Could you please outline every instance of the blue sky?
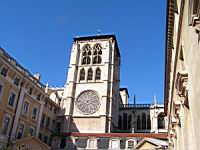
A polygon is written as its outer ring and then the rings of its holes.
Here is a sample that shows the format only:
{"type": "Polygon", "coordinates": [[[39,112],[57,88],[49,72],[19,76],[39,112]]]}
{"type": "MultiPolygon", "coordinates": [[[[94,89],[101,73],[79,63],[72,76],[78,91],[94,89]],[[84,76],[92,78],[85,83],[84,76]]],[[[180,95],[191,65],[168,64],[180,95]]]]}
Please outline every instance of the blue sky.
{"type": "Polygon", "coordinates": [[[130,0],[30,0],[6,1],[0,0],[0,8],[0,46],[4,49],[22,65],[32,73],[40,73],[42,76],[42,81],[45,85],[47,82],[52,86],[64,86],[67,76],[67,69],[69,64],[71,44],[74,36],[81,35],[89,35],[97,34],[97,30],[100,29],[102,34],[112,33],[116,34],[121,54],[121,87],[128,87],[131,102],[135,93],[136,97],[138,103],[148,103],[153,102],[153,97],[156,93],[158,102],[163,100],[164,72],[164,60],[165,38],[165,16],[166,4],[165,0],[142,1],[130,0]]]}

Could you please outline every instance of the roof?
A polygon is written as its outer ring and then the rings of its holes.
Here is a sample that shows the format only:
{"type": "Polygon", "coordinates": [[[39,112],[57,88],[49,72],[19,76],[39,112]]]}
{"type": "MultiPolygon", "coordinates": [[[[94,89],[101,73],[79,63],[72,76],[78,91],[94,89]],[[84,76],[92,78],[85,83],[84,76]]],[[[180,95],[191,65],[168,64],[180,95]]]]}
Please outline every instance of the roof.
{"type": "Polygon", "coordinates": [[[173,47],[173,34],[174,18],[174,1],[172,0],[167,0],[167,7],[166,12],[167,16],[166,19],[166,42],[165,49],[165,80],[164,97],[164,102],[165,110],[165,114],[167,113],[169,93],[168,93],[170,85],[169,86],[170,76],[170,71],[171,65],[170,67],[171,61],[171,50],[173,47]]]}
{"type": "Polygon", "coordinates": [[[157,133],[159,134],[153,133],[83,133],[74,132],[70,133],[62,133],[62,136],[68,136],[83,137],[122,137],[126,138],[131,137],[146,137],[150,138],[163,139],[167,139],[167,134],[163,133],[157,133]]]}
{"type": "Polygon", "coordinates": [[[18,140],[14,141],[14,144],[20,144],[21,143],[28,146],[30,149],[38,147],[36,148],[38,148],[46,150],[51,149],[51,147],[43,142],[39,139],[34,136],[30,136],[26,137],[23,137],[25,138],[17,139],[18,140]],[[34,144],[32,143],[37,143],[37,145],[31,145],[29,144],[34,144]]]}
{"type": "Polygon", "coordinates": [[[120,53],[117,41],[116,36],[113,34],[107,34],[103,35],[104,34],[100,35],[96,35],[82,36],[78,36],[74,37],[74,41],[90,40],[93,39],[104,39],[113,38],[116,44],[115,45],[115,49],[116,47],[118,57],[120,57],[120,53]]]}
{"type": "Polygon", "coordinates": [[[162,146],[167,147],[168,146],[168,142],[164,140],[157,139],[151,138],[144,138],[133,148],[138,149],[139,148],[147,142],[148,142],[154,145],[160,147],[164,147],[162,146]]]}

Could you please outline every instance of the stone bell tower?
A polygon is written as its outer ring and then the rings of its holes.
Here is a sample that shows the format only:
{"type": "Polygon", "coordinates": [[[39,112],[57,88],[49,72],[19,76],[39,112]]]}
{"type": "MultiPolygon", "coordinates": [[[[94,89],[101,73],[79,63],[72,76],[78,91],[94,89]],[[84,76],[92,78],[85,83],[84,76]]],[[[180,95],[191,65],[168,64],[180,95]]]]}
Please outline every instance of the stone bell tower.
{"type": "Polygon", "coordinates": [[[112,132],[117,126],[119,107],[120,98],[119,93],[120,71],[120,54],[115,35],[96,35],[98,36],[93,36],[75,37],[73,43],[71,53],[71,57],[69,66],[68,71],[68,76],[65,90],[64,95],[64,99],[65,121],[63,125],[63,132],[70,132],[93,133],[105,133],[112,132]]]}

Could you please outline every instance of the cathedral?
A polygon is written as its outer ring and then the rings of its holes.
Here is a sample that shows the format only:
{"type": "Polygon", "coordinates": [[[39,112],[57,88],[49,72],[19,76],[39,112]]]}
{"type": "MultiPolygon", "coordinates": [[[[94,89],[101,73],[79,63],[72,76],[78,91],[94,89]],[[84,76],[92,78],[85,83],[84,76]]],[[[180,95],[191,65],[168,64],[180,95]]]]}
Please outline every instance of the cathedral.
{"type": "Polygon", "coordinates": [[[156,103],[156,96],[153,104],[137,104],[135,96],[133,105],[129,103],[129,93],[127,88],[120,87],[120,51],[118,45],[116,36],[112,34],[106,35],[99,35],[75,37],[73,41],[67,79],[65,86],[60,88],[53,88],[47,85],[43,85],[40,81],[40,74],[33,75],[14,60],[2,47],[0,50],[0,67],[1,71],[0,82],[1,109],[0,120],[1,127],[0,142],[1,147],[10,146],[15,147],[20,144],[36,146],[30,148],[37,149],[122,149],[165,148],[168,146],[167,139],[167,119],[164,114],[164,105],[156,103]]]}

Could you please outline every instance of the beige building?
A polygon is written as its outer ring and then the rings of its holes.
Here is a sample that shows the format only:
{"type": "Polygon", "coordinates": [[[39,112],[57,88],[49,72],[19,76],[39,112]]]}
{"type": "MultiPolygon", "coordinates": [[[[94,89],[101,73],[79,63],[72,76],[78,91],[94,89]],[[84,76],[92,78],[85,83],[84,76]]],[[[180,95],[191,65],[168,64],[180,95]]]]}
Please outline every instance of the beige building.
{"type": "Polygon", "coordinates": [[[16,141],[16,139],[20,139],[24,137],[29,137],[33,136],[38,137],[50,145],[51,141],[51,134],[55,133],[56,117],[58,112],[60,108],[59,101],[55,101],[51,100],[48,93],[51,90],[39,81],[41,76],[37,75],[33,76],[29,71],[24,68],[15,60],[10,56],[0,47],[0,106],[0,147],[4,147],[10,145],[16,141]],[[46,118],[43,117],[45,114],[46,118]]]}
{"type": "Polygon", "coordinates": [[[167,0],[166,41],[166,49],[165,72],[165,111],[168,117],[168,131],[170,146],[172,149],[183,150],[198,150],[200,143],[200,134],[199,130],[200,124],[200,100],[199,102],[200,94],[200,47],[199,43],[200,37],[200,0],[167,0]]]}

